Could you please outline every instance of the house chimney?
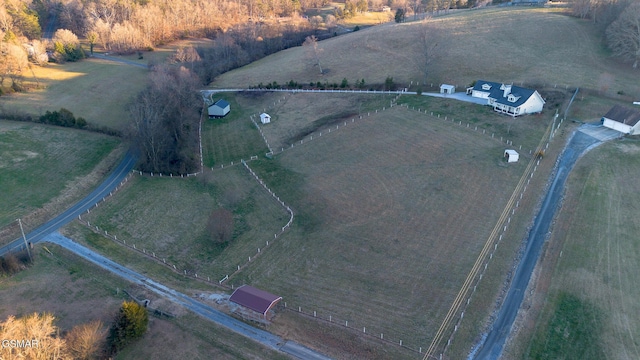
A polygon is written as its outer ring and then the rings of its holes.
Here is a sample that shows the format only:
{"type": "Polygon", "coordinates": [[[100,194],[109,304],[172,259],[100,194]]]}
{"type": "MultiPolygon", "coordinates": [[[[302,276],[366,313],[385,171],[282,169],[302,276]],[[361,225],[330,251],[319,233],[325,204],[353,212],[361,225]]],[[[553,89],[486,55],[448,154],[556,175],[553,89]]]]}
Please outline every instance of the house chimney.
{"type": "Polygon", "coordinates": [[[507,97],[511,92],[512,85],[504,85],[504,89],[502,90],[504,90],[503,97],[507,97]]]}

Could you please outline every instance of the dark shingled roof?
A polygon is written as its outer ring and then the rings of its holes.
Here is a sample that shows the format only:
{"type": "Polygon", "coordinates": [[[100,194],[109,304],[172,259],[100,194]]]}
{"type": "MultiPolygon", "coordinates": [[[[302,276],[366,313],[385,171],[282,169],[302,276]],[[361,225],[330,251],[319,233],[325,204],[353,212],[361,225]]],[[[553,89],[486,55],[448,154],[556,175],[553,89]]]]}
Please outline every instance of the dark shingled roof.
{"type": "Polygon", "coordinates": [[[230,105],[228,102],[223,99],[220,99],[211,105],[209,106],[214,106],[214,105],[219,107],[223,109],[230,105]]]}
{"type": "Polygon", "coordinates": [[[230,301],[265,315],[269,309],[277,303],[282,298],[267,292],[248,285],[243,285],[235,290],[231,296],[230,301]]]}
{"type": "Polygon", "coordinates": [[[504,84],[482,80],[478,80],[472,89],[478,91],[489,92],[489,97],[494,99],[497,103],[515,107],[519,106],[523,104],[534,94],[535,90],[520,87],[516,86],[511,86],[511,90],[510,94],[514,95],[517,99],[516,101],[512,102],[507,99],[509,98],[504,96],[504,91],[500,89],[504,84]],[[490,90],[484,90],[481,86],[487,84],[491,86],[490,90]]]}
{"type": "Polygon", "coordinates": [[[635,126],[640,120],[640,111],[633,109],[628,108],[620,105],[615,105],[603,116],[608,119],[609,119],[631,126],[635,126]]]}

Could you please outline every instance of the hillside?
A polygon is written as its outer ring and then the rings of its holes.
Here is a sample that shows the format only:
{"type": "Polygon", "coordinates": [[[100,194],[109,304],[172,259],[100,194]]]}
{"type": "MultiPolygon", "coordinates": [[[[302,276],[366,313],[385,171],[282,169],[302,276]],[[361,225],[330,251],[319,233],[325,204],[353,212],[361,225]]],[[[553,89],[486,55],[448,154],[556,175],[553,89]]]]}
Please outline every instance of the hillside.
{"type": "Polygon", "coordinates": [[[427,81],[436,84],[444,82],[464,86],[479,78],[508,82],[542,83],[584,87],[616,94],[621,91],[628,94],[637,93],[640,88],[640,75],[629,67],[613,60],[588,22],[564,15],[559,9],[530,8],[492,9],[464,11],[439,17],[423,22],[381,25],[319,42],[321,66],[328,71],[323,77],[309,58],[307,48],[297,47],[280,52],[242,68],[226,73],[215,80],[212,86],[217,88],[247,86],[276,81],[281,84],[293,80],[302,83],[322,81],[339,82],[345,77],[351,82],[364,78],[367,84],[382,83],[388,75],[398,83],[408,85],[410,81],[422,81],[424,76],[419,65],[424,63],[424,46],[420,45],[420,34],[427,27],[432,29],[428,36],[438,42],[427,81]]]}

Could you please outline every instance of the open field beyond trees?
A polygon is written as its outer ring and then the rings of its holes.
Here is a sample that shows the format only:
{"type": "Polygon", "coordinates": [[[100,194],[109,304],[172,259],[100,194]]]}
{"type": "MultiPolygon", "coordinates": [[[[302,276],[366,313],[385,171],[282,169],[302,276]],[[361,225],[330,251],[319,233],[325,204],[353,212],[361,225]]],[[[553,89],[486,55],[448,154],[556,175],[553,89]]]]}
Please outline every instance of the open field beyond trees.
{"type": "Polygon", "coordinates": [[[410,81],[424,83],[424,46],[420,46],[420,33],[429,26],[429,41],[437,43],[428,71],[427,83],[447,83],[457,85],[459,91],[477,79],[530,84],[556,84],[560,86],[585,87],[614,96],[637,93],[640,88],[637,72],[611,58],[592,26],[588,22],[564,15],[561,9],[535,8],[492,8],[480,10],[463,11],[431,19],[426,22],[412,22],[377,26],[319,42],[321,66],[327,74],[321,75],[310,58],[308,49],[298,47],[282,51],[240,69],[231,71],[217,78],[212,85],[217,88],[251,86],[277,81],[280,85],[292,80],[301,83],[324,81],[340,83],[344,77],[351,83],[364,78],[367,84],[383,84],[388,76],[397,83],[409,86],[410,81]]]}
{"type": "Polygon", "coordinates": [[[581,159],[569,179],[566,197],[544,259],[544,264],[535,289],[539,295],[533,300],[532,311],[528,314],[510,354],[514,358],[551,358],[580,359],[609,358],[613,359],[636,358],[640,356],[637,335],[640,331],[640,308],[637,300],[640,295],[640,283],[637,276],[640,253],[637,238],[640,226],[635,220],[640,199],[638,194],[640,189],[635,178],[640,169],[640,144],[637,140],[626,139],[599,146],[581,159]]]}
{"type": "Polygon", "coordinates": [[[65,108],[71,111],[77,117],[84,117],[88,123],[97,127],[106,127],[117,130],[124,130],[129,121],[129,106],[136,96],[147,84],[148,69],[142,68],[121,63],[94,58],[90,58],[82,61],[62,64],[50,64],[44,67],[32,66],[35,79],[30,71],[24,74],[29,86],[40,87],[23,93],[14,93],[0,98],[0,105],[5,112],[12,113],[16,112],[25,113],[38,117],[46,112],[65,108]]]}
{"type": "MultiPolygon", "coordinates": [[[[114,152],[121,140],[109,136],[78,130],[35,124],[6,121],[0,121],[0,168],[2,172],[0,179],[0,205],[0,229],[14,222],[17,218],[31,215],[35,212],[42,212],[44,208],[58,212],[90,191],[118,159],[123,154],[121,150],[114,152]]],[[[27,227],[37,226],[42,219],[25,222],[27,227]]],[[[16,223],[13,230],[19,230],[16,223]]],[[[20,232],[12,234],[17,236],[20,232]]]]}

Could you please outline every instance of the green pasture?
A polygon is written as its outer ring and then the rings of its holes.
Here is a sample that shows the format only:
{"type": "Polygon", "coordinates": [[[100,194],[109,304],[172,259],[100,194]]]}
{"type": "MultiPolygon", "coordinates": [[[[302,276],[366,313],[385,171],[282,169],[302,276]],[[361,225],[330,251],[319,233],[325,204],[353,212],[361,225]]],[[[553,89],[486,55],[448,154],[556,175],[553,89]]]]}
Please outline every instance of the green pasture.
{"type": "Polygon", "coordinates": [[[95,168],[97,164],[113,151],[120,142],[120,139],[90,132],[35,124],[0,121],[0,168],[3,174],[0,178],[0,204],[0,228],[39,209],[58,197],[75,199],[79,195],[72,192],[74,188],[83,188],[82,184],[77,184],[95,168]]]}
{"type": "Polygon", "coordinates": [[[568,182],[566,198],[550,241],[555,246],[559,246],[561,251],[557,256],[555,268],[549,270],[551,281],[544,306],[527,346],[523,346],[525,358],[563,358],[567,359],[624,358],[634,358],[639,355],[637,335],[640,331],[640,306],[636,300],[640,295],[640,285],[638,278],[640,250],[636,235],[640,230],[640,224],[634,219],[640,198],[638,194],[639,186],[634,179],[640,168],[640,145],[636,139],[626,139],[599,146],[583,157],[577,165],[568,182]]]}

